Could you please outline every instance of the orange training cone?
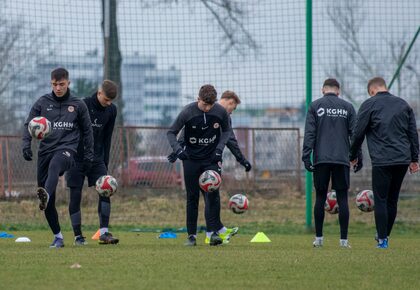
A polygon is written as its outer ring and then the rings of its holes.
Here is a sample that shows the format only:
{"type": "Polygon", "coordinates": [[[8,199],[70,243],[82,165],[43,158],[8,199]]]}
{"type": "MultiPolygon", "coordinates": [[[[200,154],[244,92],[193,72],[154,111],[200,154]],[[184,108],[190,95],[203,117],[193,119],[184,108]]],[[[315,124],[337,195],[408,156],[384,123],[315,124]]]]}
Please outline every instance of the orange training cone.
{"type": "Polygon", "coordinates": [[[91,239],[94,240],[99,240],[100,234],[100,230],[98,230],[92,237],[91,239]]]}

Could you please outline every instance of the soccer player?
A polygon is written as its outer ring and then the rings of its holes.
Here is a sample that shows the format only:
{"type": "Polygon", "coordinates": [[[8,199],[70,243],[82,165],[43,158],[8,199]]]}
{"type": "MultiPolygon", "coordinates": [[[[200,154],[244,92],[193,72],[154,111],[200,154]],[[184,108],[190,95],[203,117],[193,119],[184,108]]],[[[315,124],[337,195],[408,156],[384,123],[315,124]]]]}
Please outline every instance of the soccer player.
{"type": "MultiPolygon", "coordinates": [[[[313,173],[316,192],[316,199],[314,209],[314,215],[316,236],[312,246],[320,248],[323,244],[323,224],[325,215],[324,206],[327,196],[330,178],[332,182],[332,187],[336,192],[337,200],[339,208],[340,242],[341,247],[349,248],[348,235],[349,214],[348,201],[349,175],[350,166],[349,155],[350,140],[356,119],[355,109],[350,103],[339,98],[340,86],[337,80],[332,78],[325,80],[322,89],[323,97],[311,103],[307,113],[303,146],[302,159],[307,170],[313,173]],[[313,165],[310,157],[313,152],[313,165]]],[[[354,169],[355,173],[362,168],[362,162],[359,163],[354,169]]],[[[362,161],[361,153],[358,158],[362,161]]]]}
{"type": "Polygon", "coordinates": [[[55,205],[55,195],[59,177],[61,176],[74,165],[74,158],[79,142],[80,136],[84,135],[83,144],[85,150],[82,158],[84,168],[89,168],[93,160],[93,137],[91,124],[87,107],[83,101],[73,96],[68,88],[70,83],[68,70],[62,68],[57,68],[51,72],[51,78],[52,92],[42,96],[38,99],[32,107],[24,125],[25,129],[23,133],[23,156],[25,160],[32,161],[32,155],[31,144],[32,138],[27,129],[29,123],[34,117],[41,116],[45,117],[51,122],[52,128],[51,134],[40,142],[38,154],[37,171],[37,182],[39,187],[37,190],[37,195],[39,199],[39,209],[45,211],[45,216],[54,235],[54,239],[50,247],[53,248],[59,248],[64,247],[64,242],[59,223],[59,219],[55,205]]]}
{"type": "MultiPolygon", "coordinates": [[[[89,170],[83,167],[83,160],[84,152],[83,139],[80,140],[77,152],[75,156],[76,166],[69,170],[66,175],[67,185],[70,189],[70,198],[69,211],[72,225],[75,237],[74,245],[83,245],[87,244],[85,238],[82,234],[81,225],[81,212],[80,208],[82,192],[85,177],[87,177],[89,187],[94,186],[98,178],[107,174],[110,152],[112,135],[117,114],[117,109],[113,102],[117,96],[118,92],[117,84],[109,80],[104,80],[97,92],[91,96],[83,99],[88,109],[93,130],[94,144],[94,156],[92,166],[89,170]]],[[[110,197],[99,196],[98,209],[100,228],[99,244],[117,244],[120,240],[112,236],[108,229],[111,207],[110,197]]]]}
{"type": "MultiPolygon", "coordinates": [[[[215,103],[217,99],[217,93],[215,89],[212,85],[203,85],[200,89],[197,101],[185,106],[176,119],[168,131],[167,136],[170,144],[177,157],[183,161],[184,177],[186,187],[187,199],[187,224],[188,238],[185,245],[190,246],[196,246],[196,241],[198,210],[200,189],[198,180],[201,173],[207,170],[214,170],[221,175],[221,170],[222,152],[230,136],[231,130],[227,111],[219,104],[215,103]],[[178,142],[177,135],[182,128],[184,128],[185,140],[185,149],[178,142]]],[[[223,242],[222,238],[218,235],[218,230],[224,227],[220,222],[220,198],[219,189],[210,193],[203,192],[205,199],[205,218],[208,231],[212,233],[210,237],[210,246],[218,245],[223,242]]]]}
{"type": "MultiPolygon", "coordinates": [[[[248,172],[252,169],[250,162],[245,158],[240,149],[235,135],[232,129],[230,136],[226,146],[232,153],[240,164],[245,167],[245,171],[248,172]]],[[[239,98],[235,92],[227,90],[223,93],[219,102],[218,103],[224,107],[227,112],[229,116],[229,123],[231,127],[231,118],[230,116],[237,107],[241,102],[239,98]]],[[[218,230],[218,232],[224,243],[228,243],[231,237],[237,233],[239,229],[238,227],[229,228],[223,227],[218,230]]],[[[184,136],[184,131],[181,131],[178,141],[182,147],[185,145],[184,136]]],[[[177,157],[176,153],[172,152],[168,157],[168,161],[172,163],[176,161],[177,157]]],[[[205,243],[209,244],[210,242],[211,232],[207,232],[206,235],[205,243]]],[[[222,224],[220,220],[219,219],[219,224],[222,224]]]]}
{"type": "Polygon", "coordinates": [[[388,241],[397,213],[397,207],[400,189],[407,170],[415,174],[419,169],[418,159],[419,149],[419,143],[415,117],[412,109],[406,101],[389,93],[384,78],[376,77],[368,81],[367,87],[368,93],[371,97],[362,104],[358,112],[356,127],[350,150],[350,159],[353,164],[357,164],[357,152],[361,146],[366,134],[372,165],[372,186],[375,205],[374,210],[377,235],[377,248],[388,249],[388,241]]]}

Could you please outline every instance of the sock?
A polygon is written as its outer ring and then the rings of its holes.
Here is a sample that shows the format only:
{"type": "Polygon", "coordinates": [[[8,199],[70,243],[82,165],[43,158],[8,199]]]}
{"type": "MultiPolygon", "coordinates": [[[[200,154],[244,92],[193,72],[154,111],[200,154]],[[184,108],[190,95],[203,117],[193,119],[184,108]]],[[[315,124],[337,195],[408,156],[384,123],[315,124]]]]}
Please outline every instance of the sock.
{"type": "Polygon", "coordinates": [[[63,234],[62,236],[61,230],[59,233],[54,235],[56,238],[63,239],[63,234]]]}
{"type": "Polygon", "coordinates": [[[212,233],[213,232],[206,232],[206,237],[209,238],[211,237],[212,233]]]}
{"type": "Polygon", "coordinates": [[[345,244],[343,243],[347,244],[348,243],[348,239],[340,239],[340,244],[345,244]]]}
{"type": "Polygon", "coordinates": [[[106,233],[107,231],[108,233],[108,228],[100,228],[100,235],[102,235],[106,233]]]}
{"type": "Polygon", "coordinates": [[[323,242],[323,237],[317,237],[315,238],[318,242],[319,241],[323,242]]]}
{"type": "Polygon", "coordinates": [[[219,234],[223,234],[226,233],[227,229],[226,227],[223,227],[219,230],[218,231],[219,234]]]}

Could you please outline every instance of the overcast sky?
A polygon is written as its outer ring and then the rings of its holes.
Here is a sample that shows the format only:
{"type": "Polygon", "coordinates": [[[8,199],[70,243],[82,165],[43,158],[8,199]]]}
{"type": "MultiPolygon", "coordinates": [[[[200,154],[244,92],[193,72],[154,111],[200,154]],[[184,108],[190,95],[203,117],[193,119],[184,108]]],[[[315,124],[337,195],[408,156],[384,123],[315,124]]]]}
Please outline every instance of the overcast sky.
{"type": "MultiPolygon", "coordinates": [[[[174,66],[180,70],[182,75],[182,96],[195,97],[200,86],[205,83],[213,83],[220,92],[227,89],[235,90],[243,100],[244,106],[265,105],[280,106],[286,104],[297,105],[305,101],[305,1],[288,1],[267,0],[243,1],[248,12],[243,22],[259,45],[258,53],[251,52],[243,58],[233,52],[223,56],[221,47],[223,34],[206,9],[197,1],[178,1],[178,4],[155,7],[144,7],[134,0],[119,0],[118,17],[120,37],[120,45],[123,56],[135,53],[156,56],[159,69],[165,69],[174,66]]],[[[6,15],[11,19],[23,19],[33,27],[47,28],[51,40],[46,46],[56,48],[56,55],[83,55],[87,51],[97,49],[102,52],[101,23],[101,0],[70,0],[66,1],[44,0],[8,0],[6,15]]],[[[382,75],[390,79],[396,68],[389,59],[389,54],[383,44],[386,39],[411,38],[420,24],[420,0],[386,1],[373,0],[362,2],[365,13],[360,20],[363,24],[360,31],[361,45],[373,53],[372,58],[383,71],[382,75]]],[[[328,75],[329,67],[339,59],[344,59],[342,43],[325,11],[331,1],[314,1],[314,71],[313,92],[314,98],[319,97],[321,83],[328,75]]],[[[419,52],[420,42],[419,39],[414,50],[419,52]]],[[[194,100],[190,98],[182,101],[186,102],[194,100]]]]}

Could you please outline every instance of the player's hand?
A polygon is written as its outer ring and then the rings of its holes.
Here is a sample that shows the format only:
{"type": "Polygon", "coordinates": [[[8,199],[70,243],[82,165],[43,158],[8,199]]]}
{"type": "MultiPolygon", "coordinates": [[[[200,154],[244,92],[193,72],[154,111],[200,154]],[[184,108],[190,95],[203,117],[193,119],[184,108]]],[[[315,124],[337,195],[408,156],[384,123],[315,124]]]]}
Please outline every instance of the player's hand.
{"type": "Polygon", "coordinates": [[[174,152],[173,152],[167,156],[167,160],[171,163],[174,163],[177,159],[178,158],[176,153],[174,152]]]}
{"type": "Polygon", "coordinates": [[[187,150],[185,150],[181,148],[182,149],[178,149],[176,153],[177,158],[179,158],[181,160],[188,160],[189,158],[189,156],[187,152],[185,151],[187,150]]]}
{"type": "Polygon", "coordinates": [[[419,171],[419,163],[417,162],[411,162],[409,166],[409,170],[410,174],[417,173],[415,172],[419,171]]]}
{"type": "Polygon", "coordinates": [[[92,161],[87,159],[86,158],[83,162],[83,171],[85,174],[89,173],[92,167],[92,161]]]}
{"type": "Polygon", "coordinates": [[[358,158],[357,161],[357,163],[353,164],[353,169],[354,173],[356,173],[362,169],[363,167],[363,160],[362,158],[358,158]]]}
{"type": "Polygon", "coordinates": [[[23,149],[23,156],[26,161],[32,161],[32,158],[33,154],[31,149],[29,148],[25,149],[23,149]]]}
{"type": "Polygon", "coordinates": [[[241,162],[240,163],[241,165],[245,167],[245,171],[248,172],[252,169],[252,167],[249,161],[245,159],[241,162]]]}
{"type": "Polygon", "coordinates": [[[308,161],[304,161],[304,165],[306,170],[310,172],[314,172],[315,169],[310,160],[306,160],[308,161]]]}
{"type": "Polygon", "coordinates": [[[214,153],[212,161],[215,163],[222,162],[222,154],[223,154],[222,150],[218,149],[217,148],[214,152],[214,153]]]}

